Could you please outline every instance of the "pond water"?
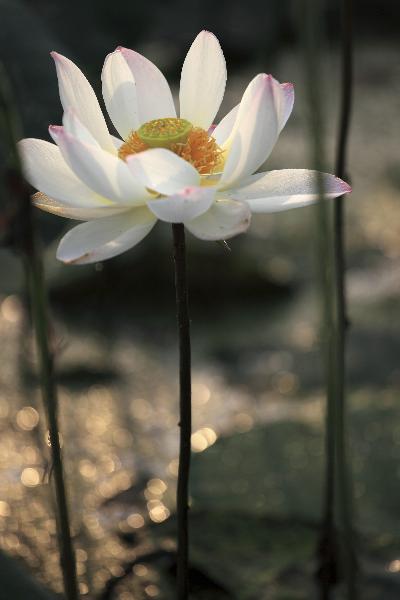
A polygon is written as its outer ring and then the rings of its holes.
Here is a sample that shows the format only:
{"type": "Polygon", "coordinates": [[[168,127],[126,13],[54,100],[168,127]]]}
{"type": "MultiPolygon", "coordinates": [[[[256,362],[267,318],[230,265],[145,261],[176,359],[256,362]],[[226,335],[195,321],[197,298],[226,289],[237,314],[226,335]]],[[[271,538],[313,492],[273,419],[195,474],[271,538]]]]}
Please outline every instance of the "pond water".
{"type": "MultiPolygon", "coordinates": [[[[319,301],[315,277],[313,228],[317,216],[313,208],[256,219],[249,234],[231,242],[230,249],[188,238],[193,350],[193,435],[192,508],[193,578],[198,588],[196,598],[289,599],[312,598],[313,557],[320,511],[324,407],[323,374],[319,343],[319,301]]],[[[172,597],[171,554],[174,549],[174,500],[177,470],[177,353],[170,231],[162,226],[134,252],[104,265],[76,269],[55,264],[54,243],[46,249],[46,265],[51,291],[52,329],[59,381],[60,419],[82,597],[125,600],[172,597]]],[[[366,46],[359,49],[354,123],[349,162],[354,193],[348,200],[348,288],[351,325],[348,350],[350,422],[355,478],[355,511],[360,543],[365,598],[398,598],[400,565],[398,531],[400,430],[398,394],[400,378],[399,355],[400,208],[398,95],[386,96],[398,68],[398,53],[389,46],[379,53],[366,46]],[[383,89],[374,87],[374,72],[379,70],[383,89]],[[385,94],[385,116],[381,112],[380,94],[385,94]]],[[[23,561],[48,589],[62,592],[49,483],[50,471],[46,426],[34,372],[35,359],[17,259],[3,252],[0,257],[2,274],[0,313],[1,357],[0,410],[0,544],[4,550],[23,561]]],[[[270,161],[269,168],[308,166],[305,127],[306,106],[300,79],[296,111],[270,161]]],[[[295,56],[282,59],[280,80],[295,78],[295,56]]],[[[333,132],[337,101],[330,96],[327,104],[333,132]]],[[[226,102],[239,96],[246,78],[239,78],[226,102]]],[[[55,236],[50,219],[44,221],[47,238],[55,236]]],[[[335,70],[335,56],[326,59],[335,70]]]]}

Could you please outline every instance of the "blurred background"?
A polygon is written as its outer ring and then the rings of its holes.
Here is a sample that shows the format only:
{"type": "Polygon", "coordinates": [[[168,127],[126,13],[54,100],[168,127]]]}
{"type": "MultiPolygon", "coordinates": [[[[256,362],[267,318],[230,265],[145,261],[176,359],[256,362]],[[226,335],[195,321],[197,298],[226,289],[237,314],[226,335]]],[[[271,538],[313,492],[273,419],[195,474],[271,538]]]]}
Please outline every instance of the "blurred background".
{"type": "MultiPolygon", "coordinates": [[[[315,254],[315,207],[269,216],[256,216],[248,233],[229,242],[230,249],[188,237],[193,356],[193,467],[191,481],[191,523],[193,599],[308,600],[315,597],[313,578],[322,496],[324,384],[318,334],[320,317],[315,254]]],[[[85,267],[68,267],[55,261],[56,241],[73,222],[38,213],[50,299],[60,396],[61,424],[82,598],[102,600],[168,600],[174,597],[174,502],[177,468],[177,351],[170,229],[161,223],[137,248],[109,262],[85,267]]],[[[398,599],[400,592],[399,506],[400,502],[399,334],[400,230],[400,69],[398,35],[400,5],[395,0],[365,1],[356,9],[355,90],[348,167],[353,193],[346,198],[349,308],[348,390],[355,501],[363,600],[398,599]]],[[[228,82],[221,117],[238,102],[249,80],[261,70],[296,85],[295,108],[266,168],[311,167],[307,101],[300,40],[302,16],[295,0],[197,1],[107,2],[103,0],[0,0],[0,54],[12,83],[26,137],[48,138],[48,124],[60,124],[62,115],[51,49],[66,55],[81,67],[100,96],[100,74],[105,55],[121,44],[142,52],[162,69],[177,94],[181,64],[193,39],[204,27],[218,35],[228,63],[228,82]]],[[[38,386],[22,266],[18,258],[5,248],[0,249],[0,600],[51,600],[62,592],[49,479],[48,437],[38,386]]],[[[328,1],[321,26],[325,39],[322,57],[326,132],[326,170],[333,173],[339,99],[339,2],[328,1]]],[[[1,146],[3,175],[8,148],[1,146]]],[[[1,194],[0,220],[7,199],[1,194]]]]}

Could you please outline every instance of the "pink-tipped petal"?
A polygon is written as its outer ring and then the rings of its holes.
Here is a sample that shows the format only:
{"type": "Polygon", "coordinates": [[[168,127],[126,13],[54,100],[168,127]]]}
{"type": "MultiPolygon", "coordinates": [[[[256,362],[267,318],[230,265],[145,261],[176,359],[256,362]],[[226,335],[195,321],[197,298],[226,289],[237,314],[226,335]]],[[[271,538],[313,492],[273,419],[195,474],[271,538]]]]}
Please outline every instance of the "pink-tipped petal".
{"type": "Polygon", "coordinates": [[[212,123],[217,113],[223,98],[227,77],[225,59],[217,38],[211,33],[207,31],[202,31],[197,36],[189,49],[182,68],[180,87],[180,117],[188,120],[195,125],[207,130],[212,123]]]}
{"type": "Polygon", "coordinates": [[[281,132],[287,121],[291,114],[293,107],[295,98],[294,85],[291,83],[280,83],[281,93],[276,97],[279,98],[279,128],[281,132]]]}
{"type": "Polygon", "coordinates": [[[105,120],[94,92],[90,84],[87,79],[78,67],[69,59],[56,52],[51,52],[51,55],[54,60],[56,66],[59,88],[61,102],[64,110],[73,109],[81,122],[104,149],[115,154],[115,149],[112,143],[105,120]]]}
{"type": "MultiPolygon", "coordinates": [[[[257,213],[268,213],[284,211],[289,209],[303,207],[315,202],[319,199],[317,172],[312,170],[300,169],[285,169],[256,174],[247,179],[239,189],[231,189],[225,193],[232,199],[247,202],[252,212],[257,213]]],[[[330,199],[351,192],[351,187],[345,182],[332,174],[321,173],[324,190],[324,199],[330,199]]]]}
{"type": "Polygon", "coordinates": [[[128,250],[140,242],[151,230],[156,222],[156,218],[146,207],[131,210],[122,214],[95,220],[78,225],[71,230],[62,238],[57,251],[57,257],[60,261],[70,264],[87,264],[102,261],[116,256],[128,250]]]}
{"type": "Polygon", "coordinates": [[[95,192],[119,204],[143,205],[149,196],[144,187],[134,179],[126,163],[114,155],[103,150],[102,148],[87,144],[66,132],[64,128],[54,127],[49,128],[50,133],[58,145],[65,160],[77,177],[95,192]]]}
{"type": "Polygon", "coordinates": [[[215,192],[215,188],[199,187],[187,187],[174,194],[166,197],[162,197],[148,202],[148,206],[153,213],[160,219],[169,223],[185,223],[194,219],[207,211],[214,202],[215,192]]]}
{"type": "Polygon", "coordinates": [[[127,164],[133,176],[145,187],[161,194],[169,195],[180,191],[183,187],[200,185],[200,177],[198,172],[191,164],[169,150],[162,148],[154,148],[127,157],[127,164]]]}
{"type": "Polygon", "coordinates": [[[212,241],[225,240],[229,239],[247,230],[250,224],[251,218],[251,213],[247,204],[227,199],[222,199],[214,202],[209,210],[202,215],[184,224],[186,228],[199,239],[212,241]]]}
{"type": "Polygon", "coordinates": [[[105,60],[102,73],[102,91],[105,104],[109,115],[116,129],[123,139],[127,139],[130,133],[136,130],[140,125],[138,110],[138,91],[135,79],[121,49],[117,48],[114,52],[108,55],[105,60]]]}
{"type": "Polygon", "coordinates": [[[56,199],[50,197],[40,192],[33,195],[32,200],[34,206],[46,212],[69,219],[84,221],[107,217],[115,214],[119,214],[126,211],[131,210],[131,206],[123,206],[108,202],[103,205],[99,199],[96,204],[90,202],[90,197],[79,205],[75,205],[76,199],[74,204],[56,199]]]}
{"type": "Polygon", "coordinates": [[[100,148],[101,147],[97,140],[93,136],[87,128],[82,124],[77,115],[74,109],[68,109],[64,112],[63,119],[63,126],[66,132],[70,134],[78,139],[84,143],[100,148]]]}
{"type": "Polygon", "coordinates": [[[118,49],[128,65],[131,71],[136,85],[138,126],[148,121],[160,118],[172,117],[176,117],[176,112],[170,88],[164,76],[158,68],[150,61],[140,54],[132,50],[121,47],[118,49]]]}
{"type": "Polygon", "coordinates": [[[280,129],[280,106],[277,99],[281,93],[280,84],[270,75],[260,74],[251,81],[244,94],[240,104],[235,122],[230,135],[223,146],[227,154],[225,166],[220,183],[221,188],[225,189],[232,186],[243,178],[247,177],[253,173],[265,162],[277,141],[280,129]]]}
{"type": "Polygon", "coordinates": [[[58,147],[52,143],[42,140],[30,138],[19,141],[18,146],[23,166],[24,174],[29,183],[38,190],[46,195],[70,206],[77,207],[97,208],[109,203],[106,199],[96,194],[77,177],[66,163],[58,147]]]}
{"type": "Polygon", "coordinates": [[[221,148],[225,143],[229,137],[235,124],[239,109],[240,105],[241,104],[237,104],[220,122],[215,128],[211,134],[215,139],[221,148]]]}

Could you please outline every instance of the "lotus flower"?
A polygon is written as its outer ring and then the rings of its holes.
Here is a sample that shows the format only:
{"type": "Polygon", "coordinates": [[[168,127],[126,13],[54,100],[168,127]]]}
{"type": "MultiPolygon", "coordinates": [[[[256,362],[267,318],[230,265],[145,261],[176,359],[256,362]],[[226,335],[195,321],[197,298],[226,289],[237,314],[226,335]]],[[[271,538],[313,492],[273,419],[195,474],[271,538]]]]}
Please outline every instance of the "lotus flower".
{"type": "MultiPolygon", "coordinates": [[[[268,158],[293,108],[294,98],[293,84],[281,84],[270,75],[259,74],[249,83],[240,102],[215,127],[213,123],[223,98],[226,81],[226,64],[218,39],[208,31],[202,31],[195,39],[185,59],[181,74],[179,100],[180,112],[178,118],[168,83],[158,68],[150,61],[135,51],[120,47],[106,57],[102,73],[103,98],[110,118],[121,139],[111,135],[92,87],[77,66],[63,55],[53,52],[64,114],[62,126],[50,126],[49,131],[55,144],[40,139],[24,139],[19,144],[26,178],[39,192],[33,196],[34,204],[45,211],[84,222],[73,228],[61,239],[56,256],[66,263],[83,264],[105,260],[132,248],[150,232],[158,219],[171,223],[183,223],[192,234],[203,240],[225,240],[248,229],[252,213],[269,213],[307,205],[319,198],[315,186],[315,171],[287,169],[254,174],[268,158]]],[[[351,191],[346,183],[332,175],[323,174],[325,197],[332,198],[351,191]]]]}

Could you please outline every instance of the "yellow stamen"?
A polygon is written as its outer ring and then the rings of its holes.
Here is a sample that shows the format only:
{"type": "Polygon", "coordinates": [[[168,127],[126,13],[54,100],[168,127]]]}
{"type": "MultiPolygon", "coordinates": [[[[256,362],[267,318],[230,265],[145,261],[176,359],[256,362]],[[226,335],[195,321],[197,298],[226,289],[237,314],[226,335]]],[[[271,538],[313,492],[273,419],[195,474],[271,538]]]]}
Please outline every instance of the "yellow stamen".
{"type": "Polygon", "coordinates": [[[120,159],[125,160],[127,156],[141,152],[145,150],[149,149],[149,146],[142,141],[138,135],[136,131],[131,132],[126,141],[120,147],[118,153],[120,159]]]}
{"type": "Polygon", "coordinates": [[[210,174],[218,170],[218,167],[222,167],[223,162],[222,151],[217,144],[214,138],[210,137],[206,131],[200,128],[193,128],[189,135],[185,144],[174,144],[170,149],[195,167],[201,175],[210,174]]]}
{"type": "Polygon", "coordinates": [[[119,150],[119,157],[124,160],[130,155],[138,153],[150,148],[159,147],[167,148],[175,153],[194,166],[202,176],[222,171],[224,161],[223,152],[214,139],[204,130],[198,127],[193,127],[187,120],[169,118],[155,120],[144,124],[136,131],[131,133],[119,150]]]}

